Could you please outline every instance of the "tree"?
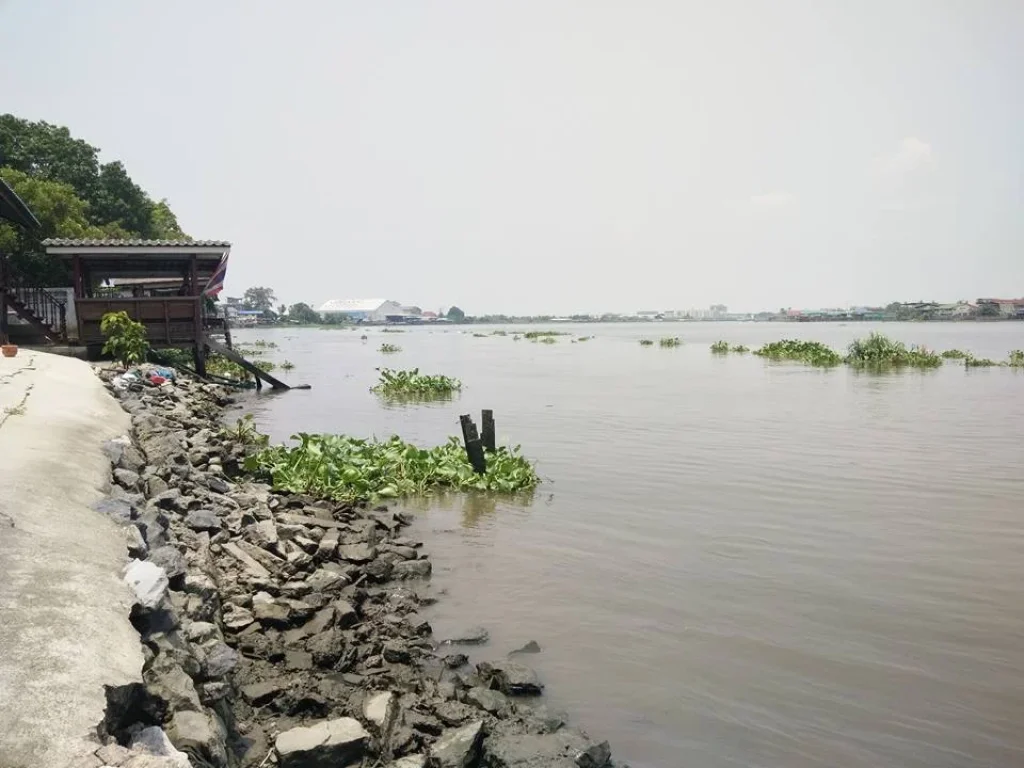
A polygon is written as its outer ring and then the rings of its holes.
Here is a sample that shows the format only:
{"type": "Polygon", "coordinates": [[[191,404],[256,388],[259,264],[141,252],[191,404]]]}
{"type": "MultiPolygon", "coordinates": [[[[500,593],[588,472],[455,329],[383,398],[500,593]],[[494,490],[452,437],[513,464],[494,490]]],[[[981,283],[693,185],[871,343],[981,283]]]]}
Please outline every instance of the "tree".
{"type": "Polygon", "coordinates": [[[447,317],[451,322],[462,323],[465,319],[465,312],[455,305],[449,308],[447,313],[447,317]]]}
{"type": "Polygon", "coordinates": [[[268,311],[272,309],[277,299],[272,289],[265,287],[251,287],[246,290],[243,295],[243,307],[248,310],[268,311]]]}
{"type": "Polygon", "coordinates": [[[0,118],[0,164],[34,177],[70,185],[81,198],[89,203],[93,202],[99,187],[98,149],[79,139],[73,138],[67,128],[50,124],[44,121],[32,122],[4,113],[0,118]]]}
{"type": "Polygon", "coordinates": [[[288,318],[298,323],[309,324],[315,324],[320,323],[320,316],[312,307],[305,303],[300,302],[291,306],[288,312],[288,318]]]}
{"type": "Polygon", "coordinates": [[[278,306],[277,310],[277,314],[282,317],[287,314],[287,306],[283,303],[278,306]]]}
{"type": "Polygon", "coordinates": [[[98,190],[91,207],[90,218],[93,223],[101,225],[115,223],[127,231],[141,238],[149,239],[153,238],[153,204],[146,193],[129,177],[122,163],[112,162],[100,166],[98,178],[98,190]]]}
{"type": "Polygon", "coordinates": [[[182,231],[175,215],[171,210],[166,198],[152,205],[151,218],[152,237],[156,239],[173,240],[188,240],[188,236],[182,231]]]}

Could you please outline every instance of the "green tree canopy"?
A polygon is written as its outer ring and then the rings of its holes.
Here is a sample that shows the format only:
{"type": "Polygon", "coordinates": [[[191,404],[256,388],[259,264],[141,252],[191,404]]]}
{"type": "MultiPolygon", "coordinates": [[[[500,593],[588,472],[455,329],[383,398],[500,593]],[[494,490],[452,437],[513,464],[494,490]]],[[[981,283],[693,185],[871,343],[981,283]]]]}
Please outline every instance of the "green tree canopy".
{"type": "Polygon", "coordinates": [[[455,305],[449,308],[447,314],[447,318],[453,322],[460,323],[465,320],[465,312],[455,305]]]}
{"type": "Polygon", "coordinates": [[[256,310],[263,311],[272,310],[277,298],[271,288],[263,287],[252,287],[245,290],[243,296],[243,306],[248,310],[256,310]]]}
{"type": "Polygon", "coordinates": [[[288,316],[293,321],[306,324],[314,324],[320,322],[320,316],[311,306],[303,302],[299,302],[289,307],[288,316]]]}

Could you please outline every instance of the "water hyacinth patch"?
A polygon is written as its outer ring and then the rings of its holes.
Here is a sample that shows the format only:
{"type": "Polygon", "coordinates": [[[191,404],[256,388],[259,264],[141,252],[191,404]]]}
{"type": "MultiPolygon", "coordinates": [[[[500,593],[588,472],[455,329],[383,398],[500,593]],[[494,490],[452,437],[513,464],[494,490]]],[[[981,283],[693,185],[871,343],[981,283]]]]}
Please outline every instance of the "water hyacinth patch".
{"type": "Polygon", "coordinates": [[[941,357],[945,359],[965,359],[970,356],[970,353],[957,349],[953,349],[951,350],[946,350],[941,353],[941,357]]]}
{"type": "Polygon", "coordinates": [[[721,340],[713,343],[710,348],[711,352],[717,354],[727,354],[730,350],[730,345],[725,341],[721,340]]]}
{"type": "Polygon", "coordinates": [[[370,390],[377,394],[392,397],[429,398],[442,398],[449,397],[454,393],[461,390],[462,384],[458,379],[442,375],[421,374],[418,368],[407,370],[396,370],[384,368],[379,370],[379,382],[370,390]]]}
{"type": "Polygon", "coordinates": [[[1024,350],[1012,350],[1008,356],[1008,365],[1012,367],[1024,367],[1024,350]]]}
{"type": "Polygon", "coordinates": [[[653,346],[654,343],[653,340],[647,339],[641,339],[639,342],[641,346],[653,346]]]}
{"type": "Polygon", "coordinates": [[[789,360],[803,362],[810,365],[825,367],[837,366],[843,362],[843,358],[836,352],[827,346],[818,342],[785,339],[780,341],[767,344],[754,351],[755,355],[774,360],[789,360]]]}
{"type": "Polygon", "coordinates": [[[659,340],[659,346],[665,348],[671,348],[678,347],[682,345],[682,341],[677,337],[664,337],[659,340]]]}
{"type": "Polygon", "coordinates": [[[982,367],[998,367],[1004,364],[1001,362],[986,358],[977,358],[972,355],[968,355],[964,360],[965,368],[982,367]]]}
{"type": "Polygon", "coordinates": [[[852,366],[877,368],[909,366],[923,368],[933,368],[942,365],[942,359],[938,354],[923,347],[915,346],[908,347],[902,342],[890,339],[882,334],[872,333],[865,339],[857,339],[849,345],[846,362],[852,366]]]}
{"type": "Polygon", "coordinates": [[[530,331],[522,335],[527,339],[532,340],[536,340],[547,337],[553,337],[566,335],[570,335],[566,332],[554,331],[530,331]]]}
{"type": "Polygon", "coordinates": [[[387,343],[383,343],[380,347],[378,351],[385,354],[390,354],[397,353],[401,351],[401,347],[397,345],[387,343]]]}
{"type": "Polygon", "coordinates": [[[443,445],[430,449],[420,449],[396,436],[382,441],[360,439],[341,435],[318,435],[301,433],[293,437],[299,445],[268,447],[246,458],[245,469],[270,482],[275,490],[313,495],[346,502],[367,501],[429,494],[436,490],[481,491],[507,493],[530,490],[539,485],[540,479],[533,465],[521,455],[519,447],[501,448],[487,454],[487,472],[481,475],[474,472],[458,438],[452,437],[443,445]]]}

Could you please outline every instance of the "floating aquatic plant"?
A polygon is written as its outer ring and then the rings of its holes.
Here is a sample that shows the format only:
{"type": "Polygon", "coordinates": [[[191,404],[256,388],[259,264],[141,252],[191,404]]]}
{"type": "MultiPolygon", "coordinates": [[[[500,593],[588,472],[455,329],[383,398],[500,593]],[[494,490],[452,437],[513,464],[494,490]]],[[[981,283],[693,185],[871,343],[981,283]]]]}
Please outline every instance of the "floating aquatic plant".
{"type": "Polygon", "coordinates": [[[789,339],[785,339],[780,341],[767,344],[754,351],[754,354],[773,360],[792,360],[823,367],[829,367],[841,364],[844,358],[827,346],[818,342],[789,339]]]}
{"type": "Polygon", "coordinates": [[[401,347],[393,344],[387,343],[383,343],[380,347],[378,351],[382,353],[389,354],[397,353],[403,350],[401,347]]]}
{"type": "Polygon", "coordinates": [[[429,398],[440,398],[449,397],[455,392],[461,390],[462,384],[458,379],[443,375],[435,375],[421,374],[418,368],[407,370],[396,370],[385,368],[379,370],[379,382],[370,390],[378,394],[386,396],[429,398]]]}
{"type": "Polygon", "coordinates": [[[908,347],[902,342],[891,339],[881,334],[872,333],[865,339],[856,339],[849,346],[846,361],[851,366],[876,368],[909,366],[923,368],[932,368],[940,366],[942,362],[940,355],[921,346],[908,347]]]}
{"type": "Polygon", "coordinates": [[[677,337],[664,337],[659,340],[659,347],[670,348],[678,347],[682,345],[682,341],[677,337]]]}

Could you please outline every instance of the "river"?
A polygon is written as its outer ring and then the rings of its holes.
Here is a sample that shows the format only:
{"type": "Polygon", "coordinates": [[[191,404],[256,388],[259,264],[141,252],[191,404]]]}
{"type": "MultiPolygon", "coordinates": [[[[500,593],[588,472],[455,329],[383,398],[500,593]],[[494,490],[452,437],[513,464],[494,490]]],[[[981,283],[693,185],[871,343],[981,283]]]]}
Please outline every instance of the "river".
{"type": "Polygon", "coordinates": [[[437,637],[475,623],[489,628],[492,643],[473,655],[479,661],[536,640],[544,650],[528,659],[548,685],[546,699],[636,768],[763,766],[769,768],[1024,766],[1024,370],[970,369],[953,360],[940,369],[876,375],[768,362],[751,355],[712,356],[708,345],[719,338],[752,346],[786,337],[812,338],[839,348],[874,329],[904,341],[1001,359],[1024,344],[1024,323],[902,324],[690,324],[550,326],[595,339],[547,345],[498,336],[485,327],[411,328],[406,332],[281,329],[237,332],[239,342],[261,337],[278,343],[275,357],[296,363],[287,380],[311,384],[313,389],[252,398],[258,425],[279,441],[298,431],[391,435],[431,446],[458,432],[458,415],[493,408],[500,442],[520,443],[545,479],[530,503],[453,498],[411,504],[421,516],[412,533],[423,540],[435,564],[433,588],[446,594],[428,615],[437,637]],[[456,375],[466,386],[455,402],[426,406],[384,406],[368,391],[380,365],[456,375]],[[680,348],[640,347],[638,339],[679,335],[680,348]],[[377,352],[383,342],[401,345],[398,355],[377,352]]]}

